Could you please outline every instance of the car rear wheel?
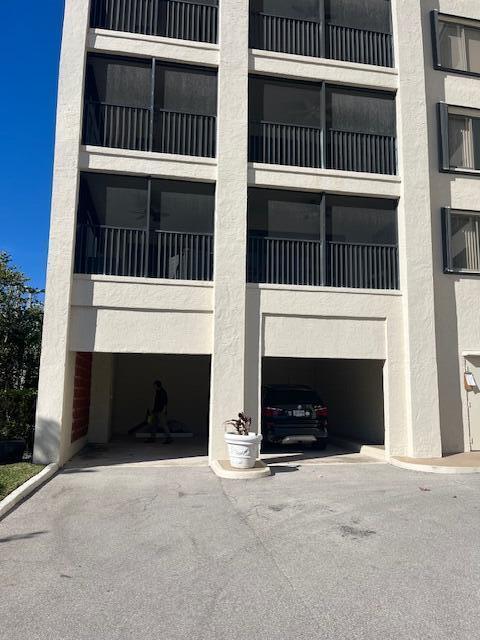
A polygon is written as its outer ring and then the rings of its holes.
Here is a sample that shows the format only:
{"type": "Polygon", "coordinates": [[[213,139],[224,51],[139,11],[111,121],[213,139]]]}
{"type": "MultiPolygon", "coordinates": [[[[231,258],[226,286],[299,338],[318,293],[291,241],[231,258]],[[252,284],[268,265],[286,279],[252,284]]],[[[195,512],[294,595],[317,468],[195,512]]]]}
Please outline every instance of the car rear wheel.
{"type": "Polygon", "coordinates": [[[318,450],[325,450],[328,442],[326,438],[320,438],[322,439],[318,439],[313,443],[312,444],[312,448],[318,450]]]}

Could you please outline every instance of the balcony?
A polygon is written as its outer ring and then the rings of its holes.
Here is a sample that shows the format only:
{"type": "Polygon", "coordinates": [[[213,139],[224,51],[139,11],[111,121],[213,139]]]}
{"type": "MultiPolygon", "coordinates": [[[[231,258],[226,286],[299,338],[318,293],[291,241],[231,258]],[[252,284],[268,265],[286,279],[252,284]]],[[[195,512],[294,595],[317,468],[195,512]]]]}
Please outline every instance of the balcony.
{"type": "Polygon", "coordinates": [[[117,31],[201,42],[216,43],[218,39],[218,0],[205,0],[201,2],[192,0],[92,0],[90,23],[91,28],[98,28],[117,31]]]}
{"type": "Polygon", "coordinates": [[[391,31],[391,12],[390,3],[383,0],[369,0],[361,6],[353,2],[325,0],[324,9],[319,2],[293,3],[279,3],[272,0],[253,0],[250,18],[250,47],[258,49],[296,55],[324,58],[385,67],[393,67],[393,39],[391,31]]]}
{"type": "Polygon", "coordinates": [[[213,279],[213,224],[214,186],[206,184],[147,179],[113,175],[83,173],[81,179],[75,257],[75,273],[128,277],[209,281],[213,279]]]}
{"type": "Polygon", "coordinates": [[[202,157],[216,157],[216,74],[208,70],[174,65],[162,65],[155,61],[129,60],[107,56],[90,55],[88,59],[84,116],[83,143],[89,145],[132,150],[202,157]]]}
{"type": "Polygon", "coordinates": [[[344,197],[262,189],[249,189],[248,249],[247,254],[247,282],[299,286],[325,286],[347,288],[394,290],[399,289],[398,250],[396,235],[396,203],[366,198],[344,197]]]}
{"type": "Polygon", "coordinates": [[[375,91],[364,91],[321,84],[252,77],[250,91],[249,161],[299,167],[319,168],[390,175],[395,175],[397,170],[395,98],[393,94],[375,91]]]}

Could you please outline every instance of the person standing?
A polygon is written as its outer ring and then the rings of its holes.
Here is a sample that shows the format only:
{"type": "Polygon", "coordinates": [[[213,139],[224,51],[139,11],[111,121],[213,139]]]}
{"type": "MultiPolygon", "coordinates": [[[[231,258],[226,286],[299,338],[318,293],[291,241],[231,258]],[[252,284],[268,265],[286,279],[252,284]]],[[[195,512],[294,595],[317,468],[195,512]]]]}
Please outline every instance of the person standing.
{"type": "Polygon", "coordinates": [[[154,388],[155,392],[153,408],[150,418],[150,431],[151,435],[150,442],[156,442],[156,435],[161,427],[165,437],[164,444],[170,444],[172,441],[171,433],[168,427],[167,420],[168,395],[161,382],[158,380],[154,382],[154,388]]]}

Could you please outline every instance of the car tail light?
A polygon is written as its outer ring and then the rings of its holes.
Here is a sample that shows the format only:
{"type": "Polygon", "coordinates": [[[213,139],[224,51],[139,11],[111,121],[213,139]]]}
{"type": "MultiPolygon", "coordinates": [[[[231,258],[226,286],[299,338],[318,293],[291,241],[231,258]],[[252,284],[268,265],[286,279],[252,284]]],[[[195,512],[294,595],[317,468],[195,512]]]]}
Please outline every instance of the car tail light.
{"type": "Polygon", "coordinates": [[[315,406],[314,408],[317,419],[319,417],[327,417],[328,415],[328,411],[327,407],[323,406],[315,406]]]}
{"type": "Polygon", "coordinates": [[[283,412],[283,410],[279,408],[271,407],[264,407],[263,410],[263,415],[266,417],[275,417],[281,415],[283,412]]]}

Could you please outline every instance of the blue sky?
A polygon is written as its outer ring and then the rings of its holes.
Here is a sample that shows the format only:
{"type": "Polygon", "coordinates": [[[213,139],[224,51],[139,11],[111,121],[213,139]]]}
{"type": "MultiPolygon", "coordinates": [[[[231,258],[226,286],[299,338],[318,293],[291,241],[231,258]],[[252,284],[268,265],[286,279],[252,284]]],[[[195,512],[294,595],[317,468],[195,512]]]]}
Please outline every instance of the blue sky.
{"type": "Polygon", "coordinates": [[[0,248],[9,252],[17,266],[30,276],[35,286],[44,288],[47,252],[51,189],[57,76],[63,14],[63,0],[26,0],[19,2],[0,0],[0,22],[3,26],[0,42],[1,75],[0,96],[0,248]]]}

